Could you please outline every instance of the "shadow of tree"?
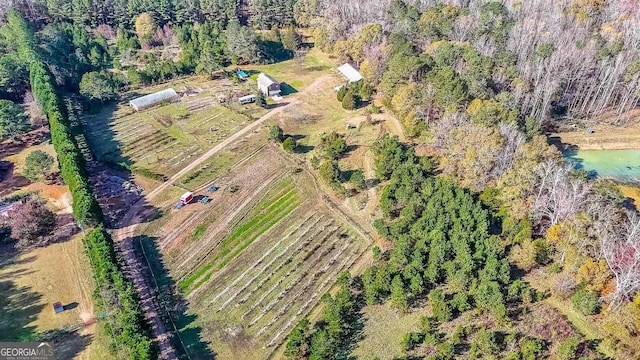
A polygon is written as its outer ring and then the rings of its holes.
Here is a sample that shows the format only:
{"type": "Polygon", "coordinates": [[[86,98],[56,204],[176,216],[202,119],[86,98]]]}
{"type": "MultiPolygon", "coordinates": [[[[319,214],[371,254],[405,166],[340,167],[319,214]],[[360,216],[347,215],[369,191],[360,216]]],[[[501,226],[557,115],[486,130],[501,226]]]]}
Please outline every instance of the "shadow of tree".
{"type": "Polygon", "coordinates": [[[9,280],[10,281],[0,281],[0,312],[0,338],[3,341],[27,341],[33,339],[36,335],[36,330],[35,326],[30,325],[36,318],[39,313],[43,310],[44,306],[40,301],[43,295],[33,291],[31,287],[22,287],[9,280]]]}
{"type": "Polygon", "coordinates": [[[63,329],[56,330],[45,333],[38,337],[38,341],[49,341],[54,343],[54,359],[73,359],[87,348],[94,340],[94,336],[90,334],[81,334],[80,330],[70,331],[63,329]]]}
{"type": "Polygon", "coordinates": [[[165,266],[155,238],[146,236],[139,236],[134,238],[134,246],[140,258],[145,259],[147,275],[147,279],[151,279],[155,288],[160,305],[164,308],[163,315],[163,320],[167,329],[171,329],[176,335],[173,339],[174,346],[180,354],[180,358],[191,359],[214,359],[216,354],[209,349],[208,344],[202,337],[202,328],[196,325],[197,315],[187,314],[188,303],[178,290],[174,280],[165,266]]]}

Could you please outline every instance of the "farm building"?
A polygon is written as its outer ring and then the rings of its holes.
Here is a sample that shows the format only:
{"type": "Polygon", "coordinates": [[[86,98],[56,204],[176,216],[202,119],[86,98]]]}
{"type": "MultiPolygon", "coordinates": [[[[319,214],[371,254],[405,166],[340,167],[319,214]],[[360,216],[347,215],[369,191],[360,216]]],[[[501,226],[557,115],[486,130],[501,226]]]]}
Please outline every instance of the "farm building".
{"type": "Polygon", "coordinates": [[[134,99],[129,102],[129,105],[133,107],[136,111],[140,111],[157,105],[161,103],[166,102],[177,100],[179,97],[175,90],[171,88],[157,92],[134,99]]]}
{"type": "Polygon", "coordinates": [[[258,83],[258,87],[261,92],[267,96],[275,96],[279,95],[281,91],[280,87],[280,83],[275,81],[274,79],[264,73],[260,73],[257,80],[258,83]]]}
{"type": "Polygon", "coordinates": [[[351,83],[359,81],[363,79],[363,77],[361,73],[349,63],[345,63],[345,64],[339,67],[338,66],[338,71],[351,83]]]}

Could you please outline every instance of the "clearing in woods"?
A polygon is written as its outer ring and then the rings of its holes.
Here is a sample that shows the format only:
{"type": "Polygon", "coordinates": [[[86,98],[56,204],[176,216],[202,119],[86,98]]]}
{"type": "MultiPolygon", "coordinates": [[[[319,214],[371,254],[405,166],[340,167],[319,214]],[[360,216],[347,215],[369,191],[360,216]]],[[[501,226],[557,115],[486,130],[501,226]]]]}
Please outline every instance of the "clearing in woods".
{"type": "MultiPolygon", "coordinates": [[[[249,155],[233,162],[228,170],[213,181],[221,189],[211,194],[211,204],[191,204],[180,210],[167,208],[164,216],[146,225],[143,233],[155,239],[171,276],[189,302],[189,312],[197,315],[197,320],[189,326],[201,328],[203,338],[221,358],[263,359],[277,349],[297,321],[309,313],[335,281],[339,272],[349,268],[364,252],[369,243],[341,215],[330,208],[322,199],[311,175],[272,145],[255,145],[245,150],[249,155]]],[[[206,189],[207,183],[198,189],[206,189]]],[[[180,332],[189,333],[186,328],[180,332]]]]}

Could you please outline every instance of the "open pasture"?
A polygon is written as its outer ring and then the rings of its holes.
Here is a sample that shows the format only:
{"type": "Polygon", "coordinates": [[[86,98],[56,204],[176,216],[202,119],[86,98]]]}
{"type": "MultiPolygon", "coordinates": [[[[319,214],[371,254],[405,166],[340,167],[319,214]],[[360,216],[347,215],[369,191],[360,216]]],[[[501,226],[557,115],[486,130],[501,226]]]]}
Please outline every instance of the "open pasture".
{"type": "Polygon", "coordinates": [[[226,79],[201,82],[195,78],[191,81],[183,80],[145,89],[139,93],[129,93],[117,104],[105,106],[101,111],[93,115],[89,114],[83,115],[82,120],[88,143],[98,160],[147,170],[160,175],[169,176],[173,175],[205,151],[245,126],[265,111],[254,105],[247,105],[243,107],[235,103],[234,96],[251,93],[252,89],[249,84],[234,84],[226,79]],[[136,112],[127,105],[131,98],[172,87],[182,95],[179,101],[136,112]],[[229,100],[224,104],[219,104],[217,94],[225,94],[229,100]]]}
{"type": "Polygon", "coordinates": [[[177,286],[190,303],[189,311],[197,316],[196,325],[203,329],[203,335],[220,358],[263,358],[279,347],[298,320],[307,315],[334,283],[340,271],[346,269],[360,257],[367,247],[367,243],[342,217],[327,206],[317,192],[310,174],[300,168],[271,145],[266,145],[230,166],[229,171],[214,181],[221,189],[211,195],[211,205],[193,204],[179,210],[170,210],[161,218],[149,224],[145,230],[146,235],[156,237],[164,262],[177,286]]]}

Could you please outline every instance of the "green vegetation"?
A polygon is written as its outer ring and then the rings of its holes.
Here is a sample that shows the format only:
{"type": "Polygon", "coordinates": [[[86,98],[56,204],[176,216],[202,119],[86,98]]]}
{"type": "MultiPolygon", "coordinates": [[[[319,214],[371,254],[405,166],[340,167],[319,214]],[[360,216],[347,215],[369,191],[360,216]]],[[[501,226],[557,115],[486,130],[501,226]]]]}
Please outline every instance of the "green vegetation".
{"type": "Polygon", "coordinates": [[[36,181],[44,179],[48,175],[50,170],[54,163],[54,160],[52,156],[45,152],[40,150],[32,151],[25,159],[24,171],[24,175],[31,181],[36,181]]]}
{"type": "Polygon", "coordinates": [[[0,99],[0,140],[3,140],[7,138],[16,138],[23,134],[31,128],[27,118],[23,112],[22,107],[8,100],[0,99]]]}
{"type": "Polygon", "coordinates": [[[116,255],[113,248],[113,242],[109,234],[100,226],[87,233],[83,240],[93,270],[96,283],[96,292],[94,296],[94,300],[99,308],[112,313],[103,324],[107,329],[107,333],[112,334],[112,350],[119,356],[131,359],[153,359],[152,344],[143,325],[144,321],[133,287],[126,279],[117,264],[116,255]]]}
{"type": "Polygon", "coordinates": [[[96,100],[102,102],[115,99],[117,92],[116,86],[108,73],[104,72],[88,72],[83,75],[79,85],[79,92],[90,100],[96,100]]]}
{"type": "Polygon", "coordinates": [[[320,147],[324,150],[326,159],[334,160],[345,154],[348,148],[344,136],[335,132],[326,135],[321,138],[320,147]]]}
{"type": "Polygon", "coordinates": [[[193,231],[191,235],[191,236],[193,240],[197,240],[201,238],[204,234],[206,231],[208,227],[208,225],[204,224],[200,224],[202,225],[198,225],[193,231]]]}
{"type": "Polygon", "coordinates": [[[579,290],[573,295],[571,299],[574,306],[578,311],[585,315],[592,315],[597,313],[599,307],[599,303],[597,294],[591,291],[585,290],[579,290]]]}
{"type": "Polygon", "coordinates": [[[222,242],[216,255],[208,259],[206,263],[193,272],[190,276],[180,282],[180,288],[184,291],[193,291],[209,280],[214,273],[222,269],[258,238],[294,211],[302,201],[298,197],[298,192],[290,179],[279,184],[275,189],[271,190],[272,194],[260,202],[256,207],[252,215],[229,235],[222,242]]]}
{"type": "Polygon", "coordinates": [[[118,266],[111,237],[101,226],[103,219],[101,210],[89,187],[84,161],[70,128],[64,107],[55,90],[55,84],[49,72],[41,60],[33,34],[23,16],[15,10],[8,12],[8,23],[6,29],[16,38],[18,54],[29,66],[31,85],[31,89],[49,121],[52,141],[57,154],[62,177],[71,192],[73,201],[73,215],[78,223],[86,227],[96,226],[84,237],[83,242],[92,267],[96,286],[94,298],[98,307],[112,313],[104,324],[112,336],[112,350],[119,357],[134,359],[149,359],[153,357],[152,343],[144,329],[144,323],[135,292],[118,266]]]}
{"type": "Polygon", "coordinates": [[[339,289],[333,296],[326,294],[322,299],[324,305],[321,320],[314,324],[311,330],[309,320],[303,319],[298,323],[289,337],[286,345],[285,354],[290,358],[329,359],[340,353],[344,352],[349,346],[350,339],[354,334],[354,322],[357,317],[356,299],[351,290],[352,280],[348,272],[342,272],[338,278],[337,282],[339,289]]]}
{"type": "Polygon", "coordinates": [[[19,56],[29,65],[31,84],[31,89],[49,121],[53,144],[57,154],[62,177],[69,188],[73,199],[73,211],[75,219],[81,224],[87,226],[98,224],[102,221],[102,214],[97,202],[93,196],[89,187],[84,166],[84,160],[65,117],[66,112],[55,90],[54,82],[49,72],[40,59],[33,33],[20,13],[11,10],[8,15],[8,21],[7,28],[16,38],[19,56]]]}

